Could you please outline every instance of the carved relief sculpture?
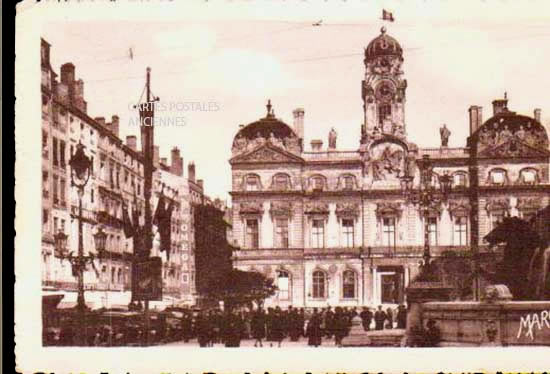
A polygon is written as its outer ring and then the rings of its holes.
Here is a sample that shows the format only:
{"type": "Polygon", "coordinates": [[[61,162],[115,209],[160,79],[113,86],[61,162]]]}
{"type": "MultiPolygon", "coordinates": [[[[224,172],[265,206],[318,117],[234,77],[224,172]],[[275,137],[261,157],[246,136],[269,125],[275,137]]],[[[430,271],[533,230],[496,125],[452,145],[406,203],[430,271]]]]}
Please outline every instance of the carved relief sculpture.
{"type": "Polygon", "coordinates": [[[239,212],[241,215],[250,214],[259,214],[259,215],[263,214],[263,206],[261,202],[241,202],[239,205],[239,212]]]}
{"type": "Polygon", "coordinates": [[[355,218],[359,216],[359,210],[360,212],[359,204],[357,203],[337,203],[336,206],[336,215],[339,217],[353,217],[355,218]]]}
{"type": "Polygon", "coordinates": [[[274,201],[272,202],[271,203],[270,213],[271,217],[278,216],[292,217],[293,211],[292,206],[292,202],[288,201],[274,201]]]}
{"type": "Polygon", "coordinates": [[[329,212],[329,207],[327,203],[317,202],[307,202],[305,206],[304,213],[309,214],[328,214],[329,212]]]}

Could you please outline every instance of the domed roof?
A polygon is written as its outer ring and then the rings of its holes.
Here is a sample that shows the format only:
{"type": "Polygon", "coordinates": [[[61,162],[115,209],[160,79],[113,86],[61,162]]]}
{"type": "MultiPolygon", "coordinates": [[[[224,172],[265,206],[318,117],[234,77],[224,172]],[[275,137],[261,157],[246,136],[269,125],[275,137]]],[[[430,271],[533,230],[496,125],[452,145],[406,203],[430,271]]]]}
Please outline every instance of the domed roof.
{"type": "Polygon", "coordinates": [[[276,118],[271,106],[271,102],[269,100],[267,106],[267,115],[264,117],[241,128],[235,138],[242,137],[250,140],[255,139],[260,136],[265,139],[269,139],[272,133],[275,138],[282,139],[290,137],[295,137],[297,136],[292,128],[279,119],[276,118]]]}
{"type": "Polygon", "coordinates": [[[365,56],[366,60],[372,60],[380,56],[395,56],[402,57],[403,51],[400,45],[396,39],[386,34],[386,28],[382,26],[380,35],[371,41],[365,50],[365,56]]]}

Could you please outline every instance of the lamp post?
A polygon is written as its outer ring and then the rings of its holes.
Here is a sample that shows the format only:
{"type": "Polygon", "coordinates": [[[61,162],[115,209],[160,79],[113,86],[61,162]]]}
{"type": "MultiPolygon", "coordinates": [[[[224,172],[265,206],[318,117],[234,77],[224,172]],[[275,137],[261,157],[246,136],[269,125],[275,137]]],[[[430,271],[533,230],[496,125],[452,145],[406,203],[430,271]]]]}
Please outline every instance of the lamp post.
{"type": "Polygon", "coordinates": [[[419,207],[420,212],[424,219],[424,238],[423,261],[423,270],[427,273],[430,263],[431,257],[429,235],[429,214],[430,210],[441,202],[446,200],[450,192],[452,179],[447,173],[439,177],[439,187],[434,182],[434,176],[436,175],[433,171],[433,165],[428,155],[423,155],[422,159],[416,161],[420,171],[420,179],[418,188],[414,188],[414,177],[410,175],[406,174],[400,178],[401,188],[407,202],[411,203],[419,207]]]}
{"type": "MultiPolygon", "coordinates": [[[[60,230],[54,237],[58,257],[62,259],[67,259],[70,263],[72,268],[72,272],[77,278],[78,285],[77,290],[77,304],[76,309],[80,314],[83,322],[84,315],[87,308],[84,296],[84,271],[89,263],[92,263],[95,258],[92,252],[86,256],[84,255],[83,234],[83,224],[84,218],[82,212],[82,200],[84,193],[84,189],[91,175],[91,161],[84,152],[84,147],[80,142],[77,146],[75,154],[71,157],[69,164],[71,168],[71,185],[76,187],[79,199],[78,220],[78,252],[76,257],[71,250],[67,255],[67,242],[68,236],[60,230]]],[[[101,227],[94,236],[96,248],[100,255],[100,258],[105,248],[106,235],[101,227]]]]}

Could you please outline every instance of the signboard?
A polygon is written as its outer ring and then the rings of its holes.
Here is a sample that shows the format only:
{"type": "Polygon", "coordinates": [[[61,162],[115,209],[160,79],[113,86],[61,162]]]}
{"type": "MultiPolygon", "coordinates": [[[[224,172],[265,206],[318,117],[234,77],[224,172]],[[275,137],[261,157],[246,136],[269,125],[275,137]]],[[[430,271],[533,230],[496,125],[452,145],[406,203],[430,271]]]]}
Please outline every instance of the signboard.
{"type": "Polygon", "coordinates": [[[162,301],[162,261],[160,257],[154,257],[143,260],[139,260],[134,263],[134,271],[135,281],[132,282],[134,287],[133,291],[135,300],[147,300],[162,301]]]}

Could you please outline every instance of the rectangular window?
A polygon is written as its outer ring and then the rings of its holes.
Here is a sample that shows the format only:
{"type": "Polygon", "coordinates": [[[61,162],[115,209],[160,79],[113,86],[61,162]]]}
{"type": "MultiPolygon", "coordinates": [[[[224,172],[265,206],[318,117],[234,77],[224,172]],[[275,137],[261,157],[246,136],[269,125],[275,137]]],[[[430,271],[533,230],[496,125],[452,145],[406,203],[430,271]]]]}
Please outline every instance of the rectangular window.
{"type": "Polygon", "coordinates": [[[59,145],[60,159],[59,157],[60,162],[60,166],[63,168],[65,168],[65,142],[62,140],[61,139],[59,145]]]}
{"type": "Polygon", "coordinates": [[[48,223],[49,217],[49,211],[47,209],[43,209],[43,217],[42,215],[43,220],[41,221],[43,221],[43,225],[46,225],[48,223]]]}
{"type": "Polygon", "coordinates": [[[275,221],[275,237],[276,241],[275,246],[279,248],[288,248],[289,244],[288,231],[288,218],[276,218],[275,221]]]}
{"type": "Polygon", "coordinates": [[[437,245],[437,218],[435,217],[428,217],[428,232],[429,244],[432,245],[437,245]]]}
{"type": "Polygon", "coordinates": [[[325,223],[324,219],[314,219],[312,222],[312,247],[315,248],[324,248],[324,229],[325,223]]]}
{"type": "Polygon", "coordinates": [[[343,247],[352,248],[354,245],[354,220],[352,219],[343,219],[342,221],[343,247]]]}
{"type": "Polygon", "coordinates": [[[259,188],[257,178],[253,176],[249,177],[247,177],[246,182],[246,190],[249,191],[257,191],[259,188]]]}
{"type": "Polygon", "coordinates": [[[456,217],[454,221],[454,223],[453,244],[457,246],[462,246],[467,245],[467,217],[462,216],[464,217],[456,217]]]}
{"type": "Polygon", "coordinates": [[[48,158],[48,134],[47,132],[43,130],[42,133],[42,154],[44,158],[48,158]]]}
{"type": "Polygon", "coordinates": [[[323,179],[321,177],[317,177],[313,179],[313,186],[314,190],[322,191],[324,187],[323,179]]]}
{"type": "Polygon", "coordinates": [[[54,175],[53,178],[53,196],[54,204],[58,204],[59,203],[58,186],[58,176],[54,175]]]}
{"type": "Polygon", "coordinates": [[[354,186],[354,181],[353,177],[349,176],[346,176],[344,179],[344,189],[347,190],[352,190],[354,186]]]}
{"type": "Polygon", "coordinates": [[[288,180],[287,176],[283,175],[279,175],[275,177],[275,186],[276,190],[287,190],[288,188],[288,180]]]}
{"type": "Polygon", "coordinates": [[[382,219],[383,227],[382,239],[384,247],[385,246],[394,247],[396,239],[395,234],[395,218],[393,217],[385,217],[382,219]]]}
{"type": "Polygon", "coordinates": [[[57,234],[58,232],[58,219],[59,218],[55,217],[54,216],[53,223],[54,234],[57,234]]]}
{"type": "Polygon", "coordinates": [[[383,124],[385,119],[391,116],[391,105],[389,104],[378,105],[378,119],[379,124],[383,124]]]}
{"type": "Polygon", "coordinates": [[[258,248],[259,246],[259,224],[258,219],[247,219],[246,222],[246,243],[245,243],[247,248],[258,248]]]}
{"type": "Polygon", "coordinates": [[[65,203],[65,195],[66,183],[65,179],[61,178],[60,181],[60,201],[63,206],[65,203]]]}
{"type": "Polygon", "coordinates": [[[58,158],[58,142],[57,138],[53,137],[53,146],[52,144],[53,152],[53,164],[54,166],[58,166],[59,165],[58,158]]]}

